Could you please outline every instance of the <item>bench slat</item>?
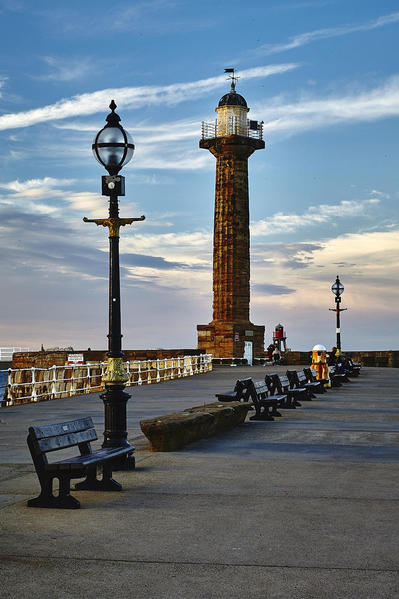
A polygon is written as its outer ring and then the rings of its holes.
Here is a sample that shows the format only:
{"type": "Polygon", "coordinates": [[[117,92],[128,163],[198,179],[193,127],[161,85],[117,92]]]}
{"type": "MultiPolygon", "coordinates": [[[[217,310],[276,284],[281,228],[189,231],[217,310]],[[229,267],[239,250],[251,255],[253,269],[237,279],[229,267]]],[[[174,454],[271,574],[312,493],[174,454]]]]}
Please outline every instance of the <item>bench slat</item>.
{"type": "Polygon", "coordinates": [[[39,453],[45,453],[75,446],[81,443],[85,443],[97,440],[98,438],[95,430],[92,428],[90,429],[77,432],[73,432],[57,436],[40,439],[33,443],[36,449],[39,453]]]}
{"type": "Polygon", "coordinates": [[[78,456],[53,463],[46,464],[45,469],[48,471],[70,470],[79,469],[98,463],[99,461],[103,462],[128,453],[132,452],[133,447],[118,447],[114,448],[104,448],[85,456],[78,456]]]}
{"type": "Polygon", "coordinates": [[[94,425],[91,417],[86,417],[77,420],[54,424],[30,427],[29,428],[29,433],[37,439],[41,439],[61,435],[70,432],[79,432],[87,429],[94,428],[94,425]]]}

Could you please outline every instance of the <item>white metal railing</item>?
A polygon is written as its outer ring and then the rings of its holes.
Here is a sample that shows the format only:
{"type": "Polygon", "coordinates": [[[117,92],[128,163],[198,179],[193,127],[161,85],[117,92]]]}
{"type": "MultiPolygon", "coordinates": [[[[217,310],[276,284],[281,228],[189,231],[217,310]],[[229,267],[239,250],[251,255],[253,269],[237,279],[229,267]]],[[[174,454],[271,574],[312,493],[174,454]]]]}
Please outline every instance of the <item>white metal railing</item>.
{"type": "Polygon", "coordinates": [[[202,121],[201,131],[202,133],[202,139],[216,138],[217,136],[217,121],[211,122],[202,121]]]}
{"type": "MultiPolygon", "coordinates": [[[[95,362],[81,365],[53,366],[47,369],[41,368],[9,369],[4,394],[0,391],[0,405],[4,407],[22,403],[28,403],[54,399],[99,391],[103,390],[102,377],[104,375],[107,362],[95,362]]],[[[141,361],[126,361],[124,365],[129,378],[126,384],[128,386],[148,384],[204,373],[212,370],[212,354],[201,354],[199,355],[145,360],[141,361]]]]}
{"type": "Polygon", "coordinates": [[[18,352],[26,352],[30,351],[30,348],[18,347],[0,347],[0,361],[11,361],[12,359],[13,353],[18,352]]]}
{"type": "Polygon", "coordinates": [[[218,126],[217,121],[211,122],[202,121],[202,125],[201,129],[202,135],[202,139],[212,139],[224,135],[237,135],[263,140],[263,122],[253,121],[248,119],[246,127],[240,125],[239,121],[234,118],[226,123],[223,123],[223,128],[222,132],[218,131],[218,126]]]}

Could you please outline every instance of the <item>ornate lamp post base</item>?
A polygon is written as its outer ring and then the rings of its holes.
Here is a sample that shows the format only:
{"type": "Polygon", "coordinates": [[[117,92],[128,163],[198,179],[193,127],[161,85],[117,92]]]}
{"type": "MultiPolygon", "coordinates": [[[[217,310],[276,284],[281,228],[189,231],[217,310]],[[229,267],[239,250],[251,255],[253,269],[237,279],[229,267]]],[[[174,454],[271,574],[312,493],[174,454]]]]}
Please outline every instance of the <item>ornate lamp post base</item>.
{"type": "Polygon", "coordinates": [[[122,358],[115,358],[109,357],[106,371],[103,377],[103,381],[105,386],[105,392],[99,396],[104,401],[104,418],[105,424],[103,448],[114,447],[132,447],[132,452],[118,460],[118,462],[114,467],[115,470],[131,470],[135,468],[135,459],[133,455],[134,449],[127,440],[128,433],[127,426],[126,405],[131,396],[130,394],[124,391],[128,376],[123,366],[123,362],[122,358]]]}
{"type": "Polygon", "coordinates": [[[116,470],[131,470],[135,468],[135,460],[133,453],[135,448],[131,446],[127,439],[128,432],[127,429],[126,404],[131,395],[124,391],[125,385],[120,385],[115,384],[111,385],[106,385],[106,390],[100,396],[104,403],[104,414],[105,424],[103,448],[114,447],[131,447],[132,451],[128,455],[118,459],[117,463],[113,469],[116,470]]]}
{"type": "Polygon", "coordinates": [[[127,433],[126,403],[131,396],[124,391],[128,377],[123,367],[122,358],[115,358],[109,357],[107,368],[102,380],[105,386],[105,392],[99,396],[104,401],[105,409],[105,419],[104,442],[102,447],[128,447],[127,433]]]}

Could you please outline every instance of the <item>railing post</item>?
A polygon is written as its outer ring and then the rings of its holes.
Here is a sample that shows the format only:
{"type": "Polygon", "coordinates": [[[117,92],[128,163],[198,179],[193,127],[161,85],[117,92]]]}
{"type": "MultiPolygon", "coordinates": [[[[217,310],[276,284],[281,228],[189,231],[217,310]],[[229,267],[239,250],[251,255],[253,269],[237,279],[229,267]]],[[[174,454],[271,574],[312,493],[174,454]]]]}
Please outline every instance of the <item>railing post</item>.
{"type": "Polygon", "coordinates": [[[51,394],[53,397],[53,399],[56,399],[57,395],[56,390],[57,392],[56,385],[56,367],[54,364],[51,368],[52,372],[51,383],[51,394]]]}
{"type": "Polygon", "coordinates": [[[175,377],[174,373],[175,365],[175,360],[172,356],[171,360],[170,375],[170,379],[174,379],[175,377]]]}
{"type": "Polygon", "coordinates": [[[142,382],[141,371],[141,361],[139,361],[137,362],[138,366],[138,382],[137,380],[138,385],[142,385],[143,380],[142,382]]]}
{"type": "Polygon", "coordinates": [[[72,365],[72,374],[71,381],[70,396],[71,396],[75,395],[76,391],[75,384],[75,367],[76,366],[72,365]]]}
{"type": "Polygon", "coordinates": [[[12,369],[8,369],[7,386],[7,394],[6,405],[8,406],[12,406],[14,402],[12,392],[12,369]]]}
{"type": "Polygon", "coordinates": [[[31,370],[31,379],[32,393],[31,395],[33,402],[37,402],[36,382],[35,375],[35,367],[32,367],[31,370]]]}
{"type": "Polygon", "coordinates": [[[85,393],[87,394],[90,392],[91,388],[91,374],[90,365],[88,364],[86,365],[87,371],[87,383],[85,389],[85,393]]]}
{"type": "Polygon", "coordinates": [[[161,380],[160,373],[160,361],[158,357],[156,360],[156,370],[157,372],[156,381],[158,384],[161,380]]]}
{"type": "Polygon", "coordinates": [[[126,386],[132,385],[131,384],[131,375],[130,366],[130,362],[128,359],[125,364],[126,368],[125,369],[128,376],[129,377],[127,383],[126,381],[126,386]]]}
{"type": "Polygon", "coordinates": [[[177,371],[178,369],[177,375],[179,379],[182,376],[181,371],[181,357],[179,357],[181,356],[177,357],[177,371]]]}

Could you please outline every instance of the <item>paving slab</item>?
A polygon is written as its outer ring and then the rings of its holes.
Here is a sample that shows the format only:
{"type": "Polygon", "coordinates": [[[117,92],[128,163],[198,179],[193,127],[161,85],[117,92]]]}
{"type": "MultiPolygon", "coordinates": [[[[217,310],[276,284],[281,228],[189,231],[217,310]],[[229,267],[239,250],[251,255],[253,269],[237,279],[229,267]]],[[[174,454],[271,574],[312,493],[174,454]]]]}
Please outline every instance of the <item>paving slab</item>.
{"type": "Polygon", "coordinates": [[[295,410],[283,410],[283,416],[270,423],[250,421],[222,435],[194,443],[175,453],[151,453],[138,425],[140,419],[214,401],[214,393],[232,388],[236,378],[251,376],[256,380],[266,373],[263,367],[220,368],[209,374],[131,389],[134,399],[129,401],[129,437],[136,447],[137,467],[134,472],[117,472],[114,477],[124,485],[121,493],[73,492],[83,506],[78,510],[28,509],[25,500],[38,493],[38,484],[25,443],[28,425],[66,420],[90,414],[100,433],[103,425],[102,403],[97,394],[1,410],[0,441],[0,528],[1,532],[0,597],[109,597],[209,599],[217,598],[352,599],[396,599],[399,595],[399,554],[396,547],[399,536],[399,404],[398,397],[399,369],[364,368],[359,378],[341,388],[332,390],[295,410]]]}

